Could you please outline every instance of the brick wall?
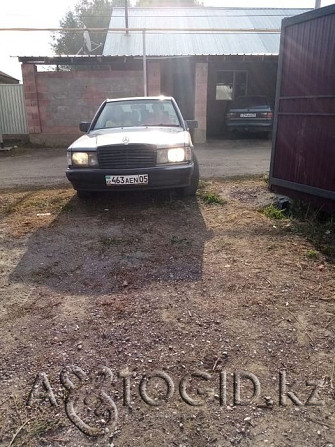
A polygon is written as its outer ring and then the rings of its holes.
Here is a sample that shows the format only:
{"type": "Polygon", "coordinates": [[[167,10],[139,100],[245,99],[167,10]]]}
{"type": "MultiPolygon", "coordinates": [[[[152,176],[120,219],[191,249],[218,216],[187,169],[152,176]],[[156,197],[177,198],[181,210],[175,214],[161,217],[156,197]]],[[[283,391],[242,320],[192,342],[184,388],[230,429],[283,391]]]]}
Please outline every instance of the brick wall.
{"type": "Polygon", "coordinates": [[[24,97],[28,129],[28,134],[37,134],[41,132],[41,128],[39,114],[38,99],[36,81],[36,69],[34,65],[23,64],[22,66],[24,97]]]}
{"type": "MultiPolygon", "coordinates": [[[[143,76],[142,69],[114,70],[97,70],[50,72],[38,72],[33,64],[22,64],[23,81],[26,113],[30,143],[51,146],[69,145],[81,135],[78,125],[80,121],[91,121],[99,105],[107,98],[113,98],[143,96],[143,76]]],[[[199,124],[199,128],[194,131],[194,142],[202,142],[206,140],[207,79],[208,68],[207,63],[197,63],[195,75],[195,118],[199,124]]],[[[147,69],[148,79],[148,94],[154,96],[161,94],[161,67],[160,62],[148,61],[147,69]]]]}
{"type": "Polygon", "coordinates": [[[92,71],[50,72],[37,72],[35,66],[30,64],[23,64],[22,69],[26,112],[30,142],[51,146],[60,145],[68,145],[81,134],[78,128],[79,121],[88,121],[92,119],[98,107],[104,99],[122,97],[143,96],[143,76],[141,71],[132,70],[126,71],[92,71]]]}

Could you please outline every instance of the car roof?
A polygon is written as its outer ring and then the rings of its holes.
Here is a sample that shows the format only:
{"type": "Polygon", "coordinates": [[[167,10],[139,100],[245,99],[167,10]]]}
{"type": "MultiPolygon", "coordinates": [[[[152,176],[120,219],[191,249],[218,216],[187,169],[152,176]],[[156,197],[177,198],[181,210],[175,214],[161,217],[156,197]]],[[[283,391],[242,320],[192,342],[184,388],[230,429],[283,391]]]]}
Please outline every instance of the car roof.
{"type": "Polygon", "coordinates": [[[155,96],[137,97],[133,97],[119,98],[109,99],[111,98],[106,99],[106,102],[111,102],[128,101],[147,100],[170,100],[174,99],[170,96],[164,96],[160,95],[162,96],[155,96]]]}

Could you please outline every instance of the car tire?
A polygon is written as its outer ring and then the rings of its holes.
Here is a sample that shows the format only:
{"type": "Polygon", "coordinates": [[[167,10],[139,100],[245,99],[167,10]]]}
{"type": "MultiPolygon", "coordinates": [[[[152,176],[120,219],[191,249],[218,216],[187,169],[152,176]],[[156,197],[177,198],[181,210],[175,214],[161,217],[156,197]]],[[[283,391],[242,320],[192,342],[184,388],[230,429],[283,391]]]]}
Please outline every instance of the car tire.
{"type": "Polygon", "coordinates": [[[88,199],[92,197],[92,193],[89,191],[81,190],[77,190],[77,197],[80,199],[88,199]]]}
{"type": "Polygon", "coordinates": [[[194,196],[196,193],[199,183],[200,174],[199,173],[199,166],[197,158],[196,159],[195,155],[193,156],[194,168],[190,185],[186,187],[181,189],[181,194],[183,197],[190,196],[194,196]]]}

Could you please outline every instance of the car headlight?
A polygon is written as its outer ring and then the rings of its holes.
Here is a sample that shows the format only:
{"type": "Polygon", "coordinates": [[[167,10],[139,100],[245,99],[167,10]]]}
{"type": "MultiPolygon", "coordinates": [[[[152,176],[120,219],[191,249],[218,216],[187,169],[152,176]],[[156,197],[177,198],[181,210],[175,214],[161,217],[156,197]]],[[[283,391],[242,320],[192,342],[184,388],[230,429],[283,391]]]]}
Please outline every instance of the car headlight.
{"type": "Polygon", "coordinates": [[[185,152],[183,148],[173,148],[168,150],[168,161],[173,163],[180,162],[184,161],[185,157],[185,152]]]}
{"type": "Polygon", "coordinates": [[[189,148],[168,148],[164,149],[159,149],[157,152],[157,164],[179,163],[192,160],[191,159],[191,149],[189,148]]]}
{"type": "Polygon", "coordinates": [[[72,155],[72,164],[73,166],[84,167],[93,167],[98,166],[97,154],[94,152],[73,152],[72,155]]]}

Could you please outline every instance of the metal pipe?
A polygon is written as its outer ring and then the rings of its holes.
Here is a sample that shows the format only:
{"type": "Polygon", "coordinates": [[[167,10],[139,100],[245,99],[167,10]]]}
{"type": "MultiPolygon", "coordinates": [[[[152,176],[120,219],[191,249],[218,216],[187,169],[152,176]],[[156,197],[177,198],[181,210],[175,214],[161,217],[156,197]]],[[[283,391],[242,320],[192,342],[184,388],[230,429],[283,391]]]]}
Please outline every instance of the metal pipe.
{"type": "Polygon", "coordinates": [[[145,98],[147,95],[147,70],[146,51],[146,38],[145,31],[144,29],[142,34],[143,40],[143,78],[144,94],[145,98]]]}
{"type": "Polygon", "coordinates": [[[4,147],[3,135],[2,133],[1,122],[0,125],[0,148],[3,149],[4,147]]]}
{"type": "Polygon", "coordinates": [[[321,6],[321,0],[315,0],[315,9],[322,7],[321,6]]]}
{"type": "MultiPolygon", "coordinates": [[[[199,31],[201,32],[213,34],[214,33],[230,33],[234,34],[239,33],[254,33],[277,34],[281,32],[280,28],[275,29],[261,28],[238,28],[240,29],[232,28],[146,28],[145,31],[154,33],[158,32],[163,33],[171,32],[188,33],[195,33],[199,31]]],[[[40,31],[55,32],[62,32],[67,31],[76,33],[80,33],[86,30],[90,32],[99,32],[103,33],[108,32],[120,32],[124,31],[124,28],[62,28],[0,28],[0,32],[12,31],[23,32],[36,32],[40,31]]],[[[141,32],[145,29],[141,28],[128,28],[128,31],[141,32]]]]}
{"type": "Polygon", "coordinates": [[[129,29],[128,16],[128,0],[125,0],[125,22],[126,34],[130,33],[129,32],[128,27],[129,29]]]}

